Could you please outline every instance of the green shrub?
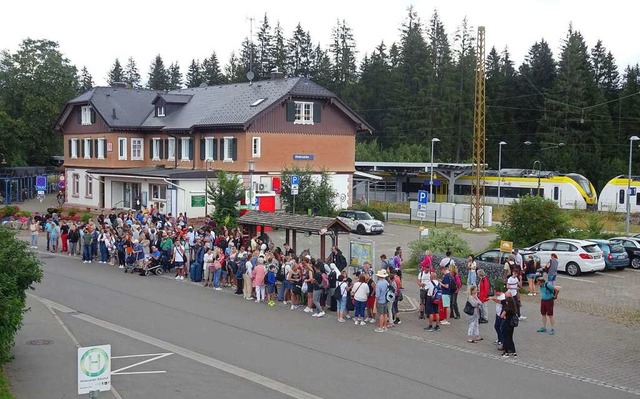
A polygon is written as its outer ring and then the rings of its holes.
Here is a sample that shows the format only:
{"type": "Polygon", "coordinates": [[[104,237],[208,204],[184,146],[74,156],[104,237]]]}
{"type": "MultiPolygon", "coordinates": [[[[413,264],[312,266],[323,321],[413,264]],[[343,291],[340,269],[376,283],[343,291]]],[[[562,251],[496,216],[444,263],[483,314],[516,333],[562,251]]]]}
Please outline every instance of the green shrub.
{"type": "Polygon", "coordinates": [[[81,211],[77,210],[79,209],[73,208],[69,210],[68,213],[69,216],[72,217],[79,213],[81,211]]]}
{"type": "Polygon", "coordinates": [[[88,223],[92,218],[93,217],[91,213],[84,213],[81,218],[81,221],[84,223],[88,223]]]}
{"type": "Polygon", "coordinates": [[[390,202],[374,201],[370,201],[368,206],[372,208],[378,209],[380,211],[384,213],[388,211],[395,213],[410,213],[410,206],[409,202],[390,202]]]}
{"type": "Polygon", "coordinates": [[[384,214],[379,210],[370,206],[364,205],[360,206],[355,207],[355,209],[367,212],[375,219],[379,220],[383,222],[386,220],[384,214]]]}
{"type": "Polygon", "coordinates": [[[0,228],[0,266],[0,364],[10,360],[10,352],[14,342],[14,336],[21,326],[26,303],[26,296],[25,292],[33,283],[41,281],[43,274],[40,261],[35,254],[27,249],[27,242],[16,238],[15,233],[7,228],[0,228]]]}
{"type": "Polygon", "coordinates": [[[442,229],[431,228],[429,232],[429,235],[418,240],[409,243],[409,247],[411,252],[408,262],[407,267],[416,267],[427,249],[436,254],[443,254],[448,250],[455,254],[461,254],[465,255],[471,253],[471,249],[465,240],[460,237],[453,229],[446,228],[442,229]]]}
{"type": "Polygon", "coordinates": [[[7,217],[16,215],[20,210],[21,209],[17,206],[12,206],[10,205],[0,209],[1,214],[0,217],[7,217]]]}

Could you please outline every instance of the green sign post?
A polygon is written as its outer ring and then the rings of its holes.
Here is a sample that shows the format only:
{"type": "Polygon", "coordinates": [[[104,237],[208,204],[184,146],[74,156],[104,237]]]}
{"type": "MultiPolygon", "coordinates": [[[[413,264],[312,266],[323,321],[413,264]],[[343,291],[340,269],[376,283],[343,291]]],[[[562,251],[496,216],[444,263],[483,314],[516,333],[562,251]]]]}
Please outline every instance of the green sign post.
{"type": "Polygon", "coordinates": [[[204,195],[192,195],[191,198],[191,207],[205,207],[206,201],[206,196],[204,195]]]}

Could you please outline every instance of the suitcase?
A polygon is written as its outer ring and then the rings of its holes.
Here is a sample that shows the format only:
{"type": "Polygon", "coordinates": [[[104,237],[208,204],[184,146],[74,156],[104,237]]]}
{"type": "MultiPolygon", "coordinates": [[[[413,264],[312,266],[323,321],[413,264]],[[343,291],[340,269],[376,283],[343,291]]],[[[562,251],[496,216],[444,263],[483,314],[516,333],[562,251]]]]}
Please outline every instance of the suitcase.
{"type": "Polygon", "coordinates": [[[190,266],[189,274],[191,281],[196,282],[201,282],[202,280],[203,274],[203,270],[201,265],[197,262],[193,262],[190,266]]]}

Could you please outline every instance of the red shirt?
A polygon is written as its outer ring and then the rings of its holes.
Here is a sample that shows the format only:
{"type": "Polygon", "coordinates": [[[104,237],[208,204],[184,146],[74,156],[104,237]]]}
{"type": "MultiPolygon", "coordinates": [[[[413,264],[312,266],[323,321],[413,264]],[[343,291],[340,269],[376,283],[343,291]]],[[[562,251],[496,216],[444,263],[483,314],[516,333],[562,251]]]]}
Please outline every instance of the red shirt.
{"type": "Polygon", "coordinates": [[[490,286],[488,277],[485,276],[480,280],[479,285],[479,292],[478,297],[481,301],[482,303],[487,302],[489,295],[489,290],[490,286]]]}

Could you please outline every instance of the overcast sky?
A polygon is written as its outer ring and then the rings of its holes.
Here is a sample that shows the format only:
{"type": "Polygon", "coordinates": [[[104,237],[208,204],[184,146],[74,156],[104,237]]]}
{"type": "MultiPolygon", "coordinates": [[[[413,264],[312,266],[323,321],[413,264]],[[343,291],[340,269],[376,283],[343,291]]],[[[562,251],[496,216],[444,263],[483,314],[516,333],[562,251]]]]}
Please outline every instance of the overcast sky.
{"type": "Polygon", "coordinates": [[[254,34],[266,11],[272,26],[279,20],[288,38],[298,22],[311,34],[312,40],[327,49],[336,19],[344,19],[353,30],[360,58],[382,41],[388,44],[398,40],[400,26],[407,16],[406,8],[412,3],[425,24],[436,9],[451,39],[465,16],[474,28],[483,24],[486,28],[487,54],[493,45],[500,51],[507,46],[518,67],[531,45],[543,38],[550,44],[556,58],[570,23],[583,34],[590,48],[600,39],[613,54],[622,72],[627,65],[640,62],[640,48],[633,33],[640,8],[640,2],[629,0],[590,1],[546,0],[430,0],[325,0],[321,2],[246,0],[242,1],[142,0],[76,1],[20,0],[3,3],[3,19],[0,25],[0,49],[15,51],[24,38],[44,38],[59,42],[61,51],[80,69],[86,65],[98,85],[106,85],[106,75],[116,57],[124,64],[129,56],[134,56],[144,81],[155,54],[160,54],[166,65],[177,60],[184,75],[192,59],[204,59],[215,49],[222,64],[226,64],[232,51],[239,49],[243,38],[249,35],[249,17],[255,18],[254,34]]]}

